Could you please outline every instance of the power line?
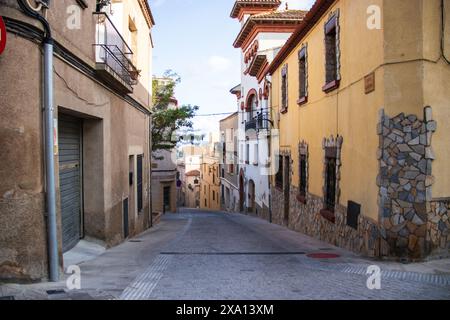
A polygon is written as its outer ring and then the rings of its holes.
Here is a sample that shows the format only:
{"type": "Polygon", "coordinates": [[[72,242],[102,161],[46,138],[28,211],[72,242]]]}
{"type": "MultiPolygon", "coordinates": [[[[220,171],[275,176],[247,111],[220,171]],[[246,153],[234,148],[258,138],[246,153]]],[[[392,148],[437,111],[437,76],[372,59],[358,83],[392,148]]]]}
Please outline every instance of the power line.
{"type": "MultiPolygon", "coordinates": [[[[201,114],[197,114],[193,117],[205,117],[212,116],[229,115],[237,112],[240,113],[246,113],[246,111],[233,111],[229,112],[221,113],[201,114]]],[[[264,108],[259,108],[253,111],[259,112],[258,111],[272,110],[271,109],[270,107],[266,107],[264,108]]]]}
{"type": "Polygon", "coordinates": [[[222,113],[205,114],[198,114],[193,117],[204,117],[213,116],[228,115],[235,113],[235,111],[232,112],[222,113]]]}

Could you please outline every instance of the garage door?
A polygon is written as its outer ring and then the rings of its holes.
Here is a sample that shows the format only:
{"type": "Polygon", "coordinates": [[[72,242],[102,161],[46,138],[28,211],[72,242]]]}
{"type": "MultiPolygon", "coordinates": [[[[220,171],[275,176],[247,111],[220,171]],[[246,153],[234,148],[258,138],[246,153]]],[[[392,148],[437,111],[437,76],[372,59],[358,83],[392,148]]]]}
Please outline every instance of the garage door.
{"type": "Polygon", "coordinates": [[[59,170],[60,186],[61,204],[62,226],[62,237],[63,253],[73,248],[79,241],[81,233],[81,202],[82,204],[81,191],[81,123],[80,119],[60,114],[58,119],[59,149],[59,170]]]}

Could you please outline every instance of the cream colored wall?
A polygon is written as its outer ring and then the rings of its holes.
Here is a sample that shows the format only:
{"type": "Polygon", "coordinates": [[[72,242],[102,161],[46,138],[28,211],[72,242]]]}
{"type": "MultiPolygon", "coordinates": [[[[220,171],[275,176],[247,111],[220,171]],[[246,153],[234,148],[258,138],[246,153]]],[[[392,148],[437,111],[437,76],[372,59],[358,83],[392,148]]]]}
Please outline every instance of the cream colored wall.
{"type": "MultiPolygon", "coordinates": [[[[134,20],[137,30],[137,37],[138,49],[136,53],[137,57],[137,69],[142,71],[141,72],[138,85],[134,87],[134,91],[133,96],[146,106],[150,106],[151,102],[152,68],[152,47],[150,33],[151,30],[148,25],[138,1],[123,1],[117,0],[113,3],[118,3],[123,2],[122,19],[123,24],[119,30],[124,30],[122,35],[127,42],[131,38],[129,28],[129,20],[130,16],[134,20]]],[[[131,43],[127,44],[131,47],[131,43]]]]}
{"type": "Polygon", "coordinates": [[[377,200],[378,189],[376,182],[379,165],[376,156],[378,145],[378,138],[376,128],[379,109],[383,108],[383,71],[379,67],[383,61],[383,35],[381,30],[369,30],[366,26],[367,17],[366,10],[369,5],[384,5],[382,0],[343,0],[337,2],[322,18],[273,75],[272,96],[272,104],[276,113],[280,105],[280,76],[281,68],[287,61],[289,68],[288,74],[289,108],[286,114],[280,114],[280,145],[282,149],[290,149],[293,160],[293,185],[298,186],[298,141],[305,140],[309,145],[309,192],[323,197],[323,167],[324,151],[322,147],[323,138],[338,135],[343,136],[341,177],[340,186],[341,190],[340,203],[346,207],[348,199],[362,204],[362,214],[375,219],[378,215],[377,200]],[[339,89],[327,94],[321,90],[325,82],[324,27],[330,12],[334,12],[338,7],[340,11],[341,82],[339,89]],[[298,92],[298,53],[303,43],[308,43],[308,104],[297,106],[298,92]],[[372,72],[376,71],[376,91],[366,96],[364,90],[364,76],[372,72]]]}
{"type": "MultiPolygon", "coordinates": [[[[441,56],[441,29],[440,19],[441,1],[437,0],[422,0],[423,13],[424,57],[432,61],[440,60],[436,63],[428,62],[424,62],[424,79],[423,86],[424,106],[431,106],[433,111],[433,117],[437,122],[437,129],[432,138],[432,145],[436,158],[433,163],[433,174],[435,177],[435,183],[432,188],[432,194],[433,198],[446,198],[450,197],[450,102],[450,66],[441,56]]],[[[450,60],[450,0],[445,0],[445,30],[444,53],[447,59],[450,60]]]]}
{"type": "Polygon", "coordinates": [[[201,170],[202,174],[201,178],[200,195],[200,208],[205,209],[217,211],[220,210],[220,182],[219,167],[218,163],[208,163],[204,162],[201,166],[201,170]],[[215,197],[213,201],[213,191],[215,193],[215,197]],[[211,174],[209,171],[211,168],[211,174]],[[215,180],[213,180],[213,175],[214,177],[215,180]],[[206,206],[205,203],[205,198],[206,200],[206,206]],[[206,186],[206,191],[204,190],[206,186]]]}
{"type": "MultiPolygon", "coordinates": [[[[450,65],[441,57],[441,0],[412,0],[407,2],[400,0],[384,0],[385,10],[385,62],[390,64],[385,67],[385,81],[386,85],[385,98],[386,111],[389,116],[394,116],[401,112],[414,114],[423,120],[423,108],[431,105],[433,112],[433,118],[437,121],[438,127],[432,138],[432,145],[436,158],[433,162],[433,173],[435,180],[432,190],[432,198],[450,197],[450,166],[449,162],[450,152],[450,65]]],[[[445,36],[444,51],[448,59],[450,58],[450,0],[445,0],[445,36]]]]}

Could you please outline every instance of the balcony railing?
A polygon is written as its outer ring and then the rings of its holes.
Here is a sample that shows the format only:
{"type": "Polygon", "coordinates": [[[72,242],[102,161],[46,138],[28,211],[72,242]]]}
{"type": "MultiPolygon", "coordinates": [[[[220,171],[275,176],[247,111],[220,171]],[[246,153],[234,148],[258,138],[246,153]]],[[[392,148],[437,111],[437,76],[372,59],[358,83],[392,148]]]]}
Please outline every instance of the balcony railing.
{"type": "Polygon", "coordinates": [[[268,112],[260,112],[253,118],[245,122],[245,131],[252,130],[258,131],[263,130],[268,130],[269,128],[270,121],[270,116],[268,112]]]}
{"type": "Polygon", "coordinates": [[[97,70],[99,74],[105,77],[110,81],[116,80],[122,89],[130,93],[133,91],[132,86],[137,83],[138,75],[138,71],[132,62],[133,52],[123,38],[106,13],[102,12],[95,12],[94,16],[96,19],[96,43],[94,44],[95,52],[95,58],[97,70]]]}

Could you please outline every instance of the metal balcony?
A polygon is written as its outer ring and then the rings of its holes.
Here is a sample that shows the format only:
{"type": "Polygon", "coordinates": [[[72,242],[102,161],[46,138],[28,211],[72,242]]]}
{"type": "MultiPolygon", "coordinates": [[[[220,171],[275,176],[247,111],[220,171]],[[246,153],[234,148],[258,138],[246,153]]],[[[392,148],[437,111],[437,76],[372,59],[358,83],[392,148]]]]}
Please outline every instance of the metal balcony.
{"type": "Polygon", "coordinates": [[[268,130],[269,128],[270,121],[270,116],[268,112],[261,112],[263,113],[258,113],[253,119],[246,121],[245,125],[245,129],[246,131],[251,130],[259,131],[264,130],[268,130]]]}
{"type": "Polygon", "coordinates": [[[133,52],[123,38],[106,13],[102,12],[94,12],[94,16],[96,20],[96,43],[94,43],[96,68],[98,75],[119,90],[125,93],[133,93],[133,87],[137,82],[139,72],[132,62],[133,52]]]}

